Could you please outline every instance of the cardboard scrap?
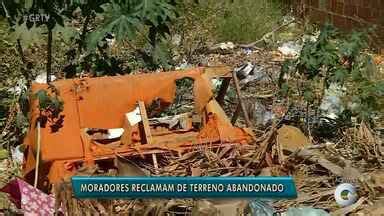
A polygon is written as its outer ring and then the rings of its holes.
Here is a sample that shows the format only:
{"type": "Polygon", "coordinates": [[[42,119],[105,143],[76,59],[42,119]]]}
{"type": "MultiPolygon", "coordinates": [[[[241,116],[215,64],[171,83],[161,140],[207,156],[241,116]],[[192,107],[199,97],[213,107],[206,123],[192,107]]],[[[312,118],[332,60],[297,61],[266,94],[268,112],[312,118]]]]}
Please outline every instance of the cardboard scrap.
{"type": "Polygon", "coordinates": [[[277,141],[281,146],[283,151],[286,151],[293,152],[297,150],[301,149],[306,146],[310,145],[310,141],[303,133],[300,129],[292,126],[287,125],[283,125],[282,127],[277,130],[278,135],[277,136],[277,141]]]}

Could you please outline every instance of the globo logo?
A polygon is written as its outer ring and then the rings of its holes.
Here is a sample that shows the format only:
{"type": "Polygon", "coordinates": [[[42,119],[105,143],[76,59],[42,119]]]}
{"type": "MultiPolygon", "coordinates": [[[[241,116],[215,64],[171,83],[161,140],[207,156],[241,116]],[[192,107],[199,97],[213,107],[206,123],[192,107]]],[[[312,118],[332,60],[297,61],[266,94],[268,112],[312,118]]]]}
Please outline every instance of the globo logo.
{"type": "Polygon", "coordinates": [[[338,204],[343,207],[348,206],[356,202],[358,198],[357,192],[356,191],[356,187],[351,184],[347,183],[344,183],[337,186],[334,195],[335,199],[338,204]]]}

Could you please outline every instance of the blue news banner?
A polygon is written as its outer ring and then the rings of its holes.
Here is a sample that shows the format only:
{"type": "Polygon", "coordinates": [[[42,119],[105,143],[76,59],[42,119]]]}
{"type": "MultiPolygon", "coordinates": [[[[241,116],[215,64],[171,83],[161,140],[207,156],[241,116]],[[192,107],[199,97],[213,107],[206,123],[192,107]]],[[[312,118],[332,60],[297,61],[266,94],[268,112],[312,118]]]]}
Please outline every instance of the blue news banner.
{"type": "Polygon", "coordinates": [[[96,177],[74,176],[72,179],[72,184],[75,197],[80,198],[269,198],[278,199],[297,198],[296,188],[292,177],[96,177]]]}

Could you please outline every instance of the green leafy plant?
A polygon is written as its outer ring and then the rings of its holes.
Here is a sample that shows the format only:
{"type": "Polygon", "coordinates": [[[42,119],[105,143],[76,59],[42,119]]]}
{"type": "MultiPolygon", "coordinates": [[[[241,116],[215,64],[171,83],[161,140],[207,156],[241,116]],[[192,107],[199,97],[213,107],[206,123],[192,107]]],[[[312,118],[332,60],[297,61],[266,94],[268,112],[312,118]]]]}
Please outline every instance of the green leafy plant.
{"type": "Polygon", "coordinates": [[[155,47],[157,42],[158,36],[163,37],[170,33],[169,27],[168,25],[171,21],[175,19],[177,14],[175,5],[176,5],[175,1],[169,0],[162,0],[156,1],[148,0],[144,0],[139,6],[139,10],[141,11],[140,18],[144,23],[145,25],[149,26],[149,31],[148,35],[151,45],[155,47]]]}
{"type": "Polygon", "coordinates": [[[113,0],[109,3],[104,5],[104,13],[102,14],[103,20],[100,26],[93,32],[88,35],[88,49],[93,50],[98,47],[99,44],[106,35],[108,33],[113,34],[118,43],[135,40],[139,36],[145,39],[147,49],[138,49],[129,43],[134,52],[138,53],[137,57],[142,59],[147,63],[148,69],[155,69],[161,66],[167,65],[167,61],[163,59],[167,58],[167,49],[162,41],[170,32],[169,26],[176,17],[177,16],[175,2],[171,0],[160,0],[156,1],[148,0],[113,0]]]}
{"type": "Polygon", "coordinates": [[[160,0],[156,1],[148,0],[140,1],[142,0],[113,0],[104,6],[105,11],[103,15],[104,16],[104,20],[101,26],[94,32],[90,35],[89,40],[90,41],[89,45],[91,48],[95,48],[97,44],[105,35],[108,32],[114,33],[118,42],[127,39],[133,39],[138,33],[143,34],[142,29],[146,27],[152,28],[148,32],[150,42],[155,44],[157,35],[163,36],[170,32],[168,25],[170,21],[176,17],[176,12],[173,1],[169,0],[160,0]]]}
{"type": "Polygon", "coordinates": [[[352,105],[346,106],[346,111],[364,121],[371,121],[372,115],[383,109],[379,99],[384,95],[384,82],[374,80],[375,68],[372,59],[364,50],[367,46],[366,39],[366,34],[362,32],[354,32],[348,35],[344,35],[339,32],[332,26],[328,24],[323,27],[317,40],[306,41],[298,58],[294,60],[287,60],[282,67],[279,80],[279,85],[283,94],[292,93],[294,84],[289,85],[289,79],[286,79],[287,76],[296,77],[296,86],[298,94],[309,104],[312,104],[317,111],[324,96],[325,90],[329,88],[332,83],[336,84],[347,89],[345,99],[347,101],[352,101],[352,105]]]}
{"type": "Polygon", "coordinates": [[[121,41],[125,39],[133,39],[136,35],[136,30],[139,26],[140,22],[138,15],[139,11],[137,9],[138,4],[137,1],[129,1],[131,0],[123,1],[118,1],[116,0],[104,6],[105,11],[102,15],[104,18],[103,23],[99,26],[97,30],[91,33],[88,38],[88,48],[94,49],[102,38],[109,32],[115,34],[118,41],[121,41]]]}
{"type": "Polygon", "coordinates": [[[51,129],[51,132],[56,132],[63,126],[64,118],[65,116],[62,114],[64,102],[59,98],[59,93],[57,89],[52,85],[50,85],[48,90],[52,93],[50,95],[47,90],[41,90],[37,91],[34,95],[34,98],[38,100],[39,102],[39,108],[40,114],[38,118],[41,127],[45,128],[48,122],[51,129]]]}
{"type": "Polygon", "coordinates": [[[132,49],[129,55],[124,59],[131,59],[142,67],[150,70],[154,70],[158,68],[169,68],[170,64],[170,58],[169,49],[163,39],[169,32],[169,25],[176,16],[175,2],[168,0],[153,1],[123,0],[98,0],[89,5],[76,0],[69,12],[79,8],[85,20],[77,43],[79,47],[77,51],[72,47],[67,53],[67,63],[63,69],[66,78],[71,78],[84,71],[89,72],[96,76],[112,75],[129,73],[132,69],[129,65],[125,64],[121,56],[110,54],[113,48],[114,40],[121,44],[128,44],[132,49]],[[138,48],[131,44],[131,40],[137,40],[138,37],[144,38],[146,42],[142,47],[138,48]],[[95,16],[102,19],[95,24],[94,30],[89,32],[88,26],[95,16]],[[85,52],[82,51],[86,47],[85,52]]]}
{"type": "Polygon", "coordinates": [[[82,17],[84,18],[84,20],[81,32],[77,41],[79,54],[80,53],[84,50],[82,49],[86,47],[86,36],[89,30],[89,25],[91,24],[91,20],[96,16],[96,13],[103,13],[104,11],[103,6],[111,1],[109,0],[98,0],[88,1],[78,0],[74,0],[72,4],[69,7],[64,13],[68,18],[75,19],[73,15],[73,13],[76,9],[80,9],[82,17]]]}

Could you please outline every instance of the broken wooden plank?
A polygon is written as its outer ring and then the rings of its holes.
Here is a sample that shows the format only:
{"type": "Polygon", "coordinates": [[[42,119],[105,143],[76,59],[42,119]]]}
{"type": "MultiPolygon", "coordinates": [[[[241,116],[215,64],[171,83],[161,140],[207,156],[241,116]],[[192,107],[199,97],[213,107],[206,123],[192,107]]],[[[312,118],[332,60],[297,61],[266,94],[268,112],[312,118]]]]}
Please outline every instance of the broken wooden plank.
{"type": "Polygon", "coordinates": [[[128,146],[132,144],[132,127],[128,118],[128,115],[124,115],[124,122],[123,126],[124,132],[121,137],[121,143],[124,145],[128,146]]]}
{"type": "Polygon", "coordinates": [[[146,142],[148,144],[152,144],[152,138],[150,130],[149,122],[148,117],[146,111],[145,105],[143,101],[139,101],[138,103],[140,111],[140,113],[144,130],[146,142]]]}
{"type": "MultiPolygon", "coordinates": [[[[152,136],[150,130],[149,122],[146,110],[145,105],[143,101],[138,101],[139,109],[140,109],[140,113],[144,130],[146,141],[146,143],[151,145],[152,144],[152,136]]],[[[154,166],[157,173],[158,168],[158,164],[156,154],[153,153],[152,156],[154,166]]]]}

